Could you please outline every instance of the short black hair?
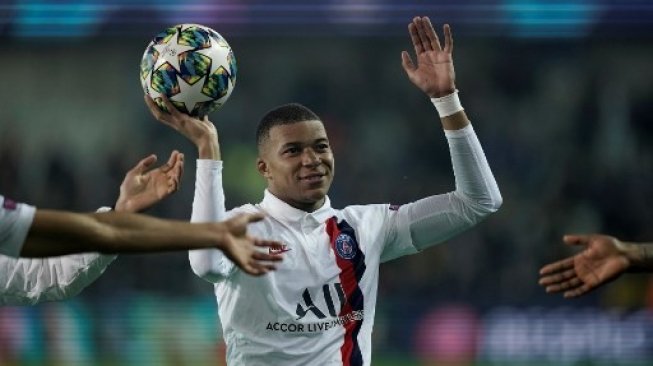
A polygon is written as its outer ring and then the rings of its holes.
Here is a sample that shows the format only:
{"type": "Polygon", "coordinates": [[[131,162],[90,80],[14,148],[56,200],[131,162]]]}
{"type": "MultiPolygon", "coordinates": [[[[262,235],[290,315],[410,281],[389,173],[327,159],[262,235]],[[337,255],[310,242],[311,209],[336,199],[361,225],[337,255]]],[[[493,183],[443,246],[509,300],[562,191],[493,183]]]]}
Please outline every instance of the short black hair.
{"type": "Polygon", "coordinates": [[[274,108],[266,113],[261,119],[258,125],[256,133],[256,141],[258,148],[269,136],[269,132],[274,126],[290,124],[301,122],[314,120],[321,121],[317,114],[304,105],[297,103],[288,103],[274,108]]]}

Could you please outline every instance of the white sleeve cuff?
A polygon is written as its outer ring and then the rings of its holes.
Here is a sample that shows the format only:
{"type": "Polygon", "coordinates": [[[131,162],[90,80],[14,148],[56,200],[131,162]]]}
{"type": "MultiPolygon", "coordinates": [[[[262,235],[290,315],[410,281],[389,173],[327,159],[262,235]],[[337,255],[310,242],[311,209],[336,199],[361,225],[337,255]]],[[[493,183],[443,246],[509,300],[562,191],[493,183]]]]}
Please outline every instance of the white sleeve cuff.
{"type": "Polygon", "coordinates": [[[446,138],[461,138],[474,134],[474,130],[471,124],[471,123],[466,126],[460,129],[456,130],[444,130],[446,138]]]}
{"type": "Polygon", "coordinates": [[[219,160],[207,159],[197,159],[197,166],[198,170],[200,169],[221,170],[223,166],[223,161],[219,160]]]}

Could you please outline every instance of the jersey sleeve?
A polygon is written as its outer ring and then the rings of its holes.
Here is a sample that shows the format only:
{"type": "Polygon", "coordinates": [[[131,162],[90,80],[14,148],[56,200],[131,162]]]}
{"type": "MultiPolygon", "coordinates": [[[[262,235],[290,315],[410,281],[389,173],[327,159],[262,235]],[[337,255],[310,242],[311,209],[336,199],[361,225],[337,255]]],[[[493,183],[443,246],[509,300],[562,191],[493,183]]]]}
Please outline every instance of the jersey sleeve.
{"type": "MultiPolygon", "coordinates": [[[[195,188],[192,211],[191,222],[197,223],[222,221],[227,218],[227,214],[225,206],[225,198],[222,183],[222,171],[223,165],[222,161],[198,159],[197,164],[195,188]]],[[[214,249],[189,250],[189,259],[192,270],[196,275],[205,280],[214,283],[223,279],[227,276],[234,270],[235,266],[220,250],[214,249]]]]}
{"type": "Polygon", "coordinates": [[[25,240],[29,231],[36,210],[35,207],[25,204],[12,201],[0,195],[0,254],[12,257],[19,257],[25,240]]]}
{"type": "Polygon", "coordinates": [[[116,257],[115,255],[103,255],[96,253],[81,254],[47,258],[11,258],[4,256],[0,256],[0,274],[4,280],[0,284],[3,288],[0,292],[0,305],[31,305],[46,301],[65,300],[78,294],[86,287],[96,280],[116,257]]]}
{"type": "Polygon", "coordinates": [[[459,130],[445,132],[449,145],[456,184],[456,191],[432,196],[396,208],[396,214],[388,217],[386,245],[381,257],[383,262],[405,254],[409,254],[403,241],[408,240],[416,250],[421,250],[447,240],[474,226],[499,208],[502,203],[502,198],[479,141],[471,125],[459,130]]]}
{"type": "MultiPolygon", "coordinates": [[[[42,258],[12,258],[0,255],[0,278],[4,279],[0,283],[0,305],[31,305],[46,301],[55,301],[68,299],[78,294],[86,287],[97,279],[115,259],[117,255],[104,255],[97,253],[85,253],[58,257],[42,258]]],[[[112,209],[108,207],[102,207],[96,212],[106,212],[112,209]]]]}

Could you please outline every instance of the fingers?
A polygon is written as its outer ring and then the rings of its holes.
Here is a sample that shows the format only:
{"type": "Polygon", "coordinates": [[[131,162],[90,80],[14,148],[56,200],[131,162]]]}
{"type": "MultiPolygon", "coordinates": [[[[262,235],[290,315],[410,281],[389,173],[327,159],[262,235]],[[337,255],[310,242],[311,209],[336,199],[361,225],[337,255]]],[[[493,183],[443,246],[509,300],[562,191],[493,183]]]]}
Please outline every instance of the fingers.
{"type": "Polygon", "coordinates": [[[184,168],[184,154],[182,153],[178,153],[177,159],[174,166],[173,171],[174,172],[176,177],[180,178],[183,174],[184,168]]]}
{"type": "Polygon", "coordinates": [[[415,23],[417,30],[418,36],[421,42],[424,51],[430,51],[434,49],[431,44],[429,37],[427,36],[426,27],[423,20],[419,17],[415,17],[413,21],[415,23]]]}
{"type": "Polygon", "coordinates": [[[169,115],[161,110],[159,107],[149,95],[145,94],[144,97],[145,102],[152,115],[159,121],[169,125],[171,125],[171,122],[169,120],[169,115]]]}
{"type": "Polygon", "coordinates": [[[589,235],[564,235],[563,238],[563,242],[568,245],[586,245],[589,241],[589,235]]]}
{"type": "Polygon", "coordinates": [[[425,16],[422,20],[422,27],[430,45],[431,49],[436,50],[442,50],[437,34],[429,18],[425,16]]]}
{"type": "Polygon", "coordinates": [[[261,239],[255,239],[254,245],[258,247],[273,247],[279,248],[285,246],[281,242],[277,241],[261,239]]]}
{"type": "Polygon", "coordinates": [[[175,118],[179,118],[183,116],[183,115],[174,105],[167,97],[167,96],[162,94],[161,97],[162,101],[168,112],[171,116],[175,118]]]}
{"type": "Polygon", "coordinates": [[[402,59],[402,66],[407,74],[410,76],[413,71],[415,70],[415,66],[410,56],[407,51],[402,51],[401,55],[402,59]]]}
{"type": "Polygon", "coordinates": [[[175,168],[179,166],[180,163],[183,164],[183,154],[176,150],[173,150],[167,162],[162,166],[159,168],[163,171],[161,172],[167,173],[175,168]]]}
{"type": "Polygon", "coordinates": [[[576,273],[574,269],[569,269],[561,272],[543,277],[540,279],[539,284],[543,286],[548,286],[554,284],[561,283],[573,278],[576,277],[576,273]]]}
{"type": "Polygon", "coordinates": [[[540,270],[539,275],[548,275],[553,273],[570,269],[574,267],[574,257],[570,257],[565,259],[546,265],[540,270]]]}
{"type": "Polygon", "coordinates": [[[175,122],[176,121],[183,116],[166,96],[162,94],[160,97],[164,105],[167,110],[167,113],[160,108],[156,103],[149,95],[145,94],[144,97],[147,106],[153,116],[159,121],[175,129],[179,129],[178,128],[175,122]]]}
{"type": "Polygon", "coordinates": [[[451,28],[449,24],[445,24],[444,26],[445,44],[444,51],[450,54],[453,52],[453,40],[451,28]]]}
{"type": "Polygon", "coordinates": [[[254,252],[252,255],[250,260],[241,267],[248,274],[256,276],[260,276],[277,269],[275,262],[279,262],[283,260],[283,256],[279,254],[272,255],[270,254],[259,252],[254,252]]]}
{"type": "Polygon", "coordinates": [[[423,52],[424,52],[424,48],[418,34],[417,27],[415,23],[411,22],[408,26],[409,33],[416,53],[418,55],[423,52]]]}
{"type": "Polygon", "coordinates": [[[256,212],[258,213],[253,213],[243,214],[247,222],[247,223],[251,223],[258,222],[264,219],[266,215],[262,212],[256,212]]]}
{"type": "Polygon", "coordinates": [[[580,296],[589,292],[595,287],[590,284],[584,284],[576,288],[565,292],[563,295],[566,298],[572,298],[580,296]]]}
{"type": "Polygon", "coordinates": [[[564,291],[570,292],[576,290],[580,286],[585,284],[578,277],[574,277],[570,279],[559,283],[550,285],[546,287],[546,293],[556,293],[564,291]]]}
{"type": "Polygon", "coordinates": [[[153,154],[152,154],[139,161],[139,163],[133,168],[129,171],[129,173],[142,174],[146,172],[155,164],[157,160],[157,156],[153,154]]]}
{"type": "Polygon", "coordinates": [[[275,262],[279,262],[283,260],[283,255],[279,254],[271,254],[259,252],[255,252],[252,257],[254,259],[258,261],[275,262]]]}
{"type": "Polygon", "coordinates": [[[255,262],[251,263],[249,263],[242,267],[243,271],[244,271],[249,274],[255,276],[261,276],[267,274],[268,272],[276,270],[276,267],[272,265],[263,265],[259,263],[255,262]]]}

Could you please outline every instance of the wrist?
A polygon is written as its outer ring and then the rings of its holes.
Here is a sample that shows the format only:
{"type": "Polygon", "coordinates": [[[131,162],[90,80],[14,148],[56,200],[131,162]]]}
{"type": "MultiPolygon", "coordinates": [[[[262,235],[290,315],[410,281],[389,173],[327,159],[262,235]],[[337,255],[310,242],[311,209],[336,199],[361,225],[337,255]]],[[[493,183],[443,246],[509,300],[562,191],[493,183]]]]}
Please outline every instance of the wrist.
{"type": "Polygon", "coordinates": [[[453,87],[444,90],[432,91],[434,92],[427,93],[430,98],[441,98],[454,93],[458,91],[455,86],[451,86],[453,87]]]}
{"type": "Polygon", "coordinates": [[[124,200],[118,199],[115,204],[111,207],[113,211],[118,212],[135,212],[134,210],[130,209],[130,205],[128,201],[124,200]]]}
{"type": "Polygon", "coordinates": [[[454,89],[451,93],[440,97],[431,97],[431,100],[437,110],[440,117],[442,118],[447,117],[464,110],[461,104],[458,94],[458,90],[454,89]]]}
{"type": "Polygon", "coordinates": [[[199,159],[221,160],[219,145],[216,139],[212,139],[208,140],[204,140],[196,144],[198,151],[199,159]]]}
{"type": "Polygon", "coordinates": [[[645,271],[649,269],[653,263],[653,246],[649,244],[642,244],[632,243],[620,242],[619,246],[622,253],[627,262],[627,271],[636,272],[645,271]]]}

